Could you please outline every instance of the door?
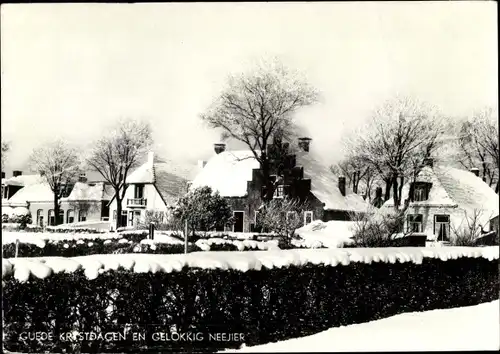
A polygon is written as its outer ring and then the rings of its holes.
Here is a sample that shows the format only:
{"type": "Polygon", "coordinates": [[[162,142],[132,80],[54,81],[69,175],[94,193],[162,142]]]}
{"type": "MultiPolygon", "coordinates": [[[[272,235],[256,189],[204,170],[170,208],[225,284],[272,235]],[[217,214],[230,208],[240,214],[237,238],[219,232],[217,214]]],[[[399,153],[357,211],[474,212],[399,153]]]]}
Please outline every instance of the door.
{"type": "Polygon", "coordinates": [[[121,219],[120,223],[121,227],[123,227],[127,226],[127,211],[122,211],[121,219]]]}
{"type": "Polygon", "coordinates": [[[236,232],[243,232],[243,228],[244,212],[240,211],[236,211],[234,212],[233,213],[234,220],[233,231],[236,232]]]}

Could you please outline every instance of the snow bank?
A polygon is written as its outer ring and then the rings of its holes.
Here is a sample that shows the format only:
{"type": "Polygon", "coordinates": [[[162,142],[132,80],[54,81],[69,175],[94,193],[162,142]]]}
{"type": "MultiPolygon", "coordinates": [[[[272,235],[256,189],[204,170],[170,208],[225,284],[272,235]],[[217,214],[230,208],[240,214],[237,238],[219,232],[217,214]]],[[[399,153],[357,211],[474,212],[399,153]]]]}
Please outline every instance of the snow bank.
{"type": "Polygon", "coordinates": [[[472,306],[448,309],[442,309],[420,312],[404,313],[380,320],[346,326],[331,328],[325,331],[305,337],[291,339],[279,342],[242,348],[238,350],[227,350],[221,352],[308,352],[312,351],[321,352],[356,352],[441,351],[462,351],[491,350],[497,351],[500,345],[498,333],[500,333],[499,299],[491,302],[472,306]]]}
{"type": "MultiPolygon", "coordinates": [[[[272,249],[267,251],[227,252],[220,251],[210,252],[194,252],[186,255],[182,254],[159,255],[149,254],[117,254],[95,255],[69,258],[80,265],[88,275],[93,277],[99,273],[99,269],[108,269],[110,261],[114,270],[118,265],[131,270],[138,261],[142,265],[137,268],[143,271],[150,270],[167,272],[178,271],[185,266],[208,269],[233,269],[242,271],[259,270],[263,267],[272,268],[280,268],[294,265],[299,266],[307,264],[341,265],[347,265],[351,262],[360,262],[364,263],[379,262],[401,263],[410,262],[418,264],[422,262],[423,258],[435,258],[443,261],[465,257],[481,257],[491,260],[499,258],[499,250],[497,246],[476,248],[472,247],[414,248],[402,248],[308,249],[280,250],[272,249]],[[150,264],[148,269],[145,264],[150,264]]],[[[19,274],[20,279],[24,279],[31,274],[36,277],[46,277],[53,273],[62,271],[71,272],[80,267],[67,262],[68,258],[59,257],[37,257],[32,258],[12,258],[4,260],[3,277],[14,274],[19,274]],[[42,267],[44,271],[33,270],[38,266],[42,267]],[[48,266],[52,271],[43,268],[48,266]]]]}
{"type": "MultiPolygon", "coordinates": [[[[344,221],[332,221],[324,222],[320,220],[317,220],[296,230],[295,233],[306,243],[318,245],[320,242],[324,247],[331,248],[335,248],[342,247],[343,244],[349,244],[353,242],[352,238],[353,236],[353,229],[356,222],[344,221]]],[[[300,244],[300,241],[296,241],[297,244],[300,244]]]]}

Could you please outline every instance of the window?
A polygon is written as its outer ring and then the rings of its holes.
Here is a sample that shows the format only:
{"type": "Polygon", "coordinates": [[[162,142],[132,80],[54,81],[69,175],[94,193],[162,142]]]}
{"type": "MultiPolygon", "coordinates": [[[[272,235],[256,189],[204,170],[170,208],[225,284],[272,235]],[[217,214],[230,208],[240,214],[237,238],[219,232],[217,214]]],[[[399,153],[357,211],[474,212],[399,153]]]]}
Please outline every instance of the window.
{"type": "Polygon", "coordinates": [[[134,198],[137,199],[142,199],[143,197],[144,187],[145,186],[141,184],[137,184],[135,185],[134,198]]]}
{"type": "Polygon", "coordinates": [[[420,201],[424,201],[428,200],[430,187],[427,183],[415,183],[414,185],[414,189],[413,193],[414,201],[418,202],[420,201]]]}
{"type": "Polygon", "coordinates": [[[79,211],[79,219],[77,220],[81,221],[79,222],[86,221],[87,215],[86,211],[81,211],[83,210],[79,211]]]}
{"type": "Polygon", "coordinates": [[[67,223],[73,223],[74,221],[74,211],[72,210],[68,210],[67,213],[67,223]]]}
{"type": "Polygon", "coordinates": [[[133,224],[134,212],[132,211],[130,211],[128,215],[128,221],[129,225],[127,226],[133,226],[133,224]]]}
{"type": "Polygon", "coordinates": [[[304,214],[304,225],[306,225],[312,222],[313,220],[313,211],[305,211],[304,214]]]}
{"type": "Polygon", "coordinates": [[[296,220],[298,216],[297,212],[293,211],[288,211],[286,215],[286,220],[288,221],[292,221],[296,220]]]}
{"type": "Polygon", "coordinates": [[[43,209],[38,209],[37,212],[37,220],[36,222],[38,226],[43,226],[43,209]]]}
{"type": "Polygon", "coordinates": [[[54,210],[52,209],[51,208],[48,212],[48,218],[49,224],[50,226],[54,226],[55,224],[54,210]]]}
{"type": "Polygon", "coordinates": [[[423,232],[423,216],[420,214],[411,214],[407,216],[408,226],[408,232],[414,232],[418,233],[419,232],[423,232]]]}
{"type": "Polygon", "coordinates": [[[449,215],[435,215],[434,218],[434,233],[437,237],[438,242],[439,241],[449,241],[450,229],[450,219],[449,215]]]}
{"type": "Polygon", "coordinates": [[[284,194],[284,185],[278,185],[275,190],[274,194],[274,198],[283,198],[284,194]]]}
{"type": "Polygon", "coordinates": [[[58,224],[63,224],[64,222],[64,211],[62,210],[59,211],[58,220],[58,224]]]}
{"type": "Polygon", "coordinates": [[[141,211],[134,211],[134,223],[136,223],[136,225],[139,221],[141,217],[141,211]]]}

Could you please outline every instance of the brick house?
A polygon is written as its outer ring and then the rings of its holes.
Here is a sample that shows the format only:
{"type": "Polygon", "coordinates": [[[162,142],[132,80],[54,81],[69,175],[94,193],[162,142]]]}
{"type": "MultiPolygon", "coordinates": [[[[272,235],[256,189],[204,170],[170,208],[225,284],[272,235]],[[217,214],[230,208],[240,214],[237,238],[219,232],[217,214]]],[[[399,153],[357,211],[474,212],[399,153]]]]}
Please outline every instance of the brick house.
{"type": "MultiPolygon", "coordinates": [[[[438,165],[434,166],[434,159],[427,159],[422,169],[416,177],[414,182],[409,183],[404,186],[402,192],[403,199],[410,198],[410,204],[405,214],[405,232],[415,232],[427,234],[427,240],[449,242],[455,235],[455,231],[467,226],[467,220],[471,221],[475,214],[483,231],[498,230],[499,196],[478,175],[479,170],[475,169],[468,171],[448,166],[438,165]]],[[[384,208],[393,208],[394,204],[392,197],[384,204],[384,208]]]]}
{"type": "MultiPolygon", "coordinates": [[[[268,147],[268,155],[272,156],[274,150],[280,147],[285,149],[286,153],[281,155],[280,163],[271,160],[271,179],[275,186],[273,198],[281,198],[286,195],[292,198],[297,198],[306,204],[307,208],[301,216],[304,225],[319,219],[324,221],[335,220],[350,220],[350,213],[361,213],[366,211],[367,205],[362,197],[352,192],[346,185],[345,178],[335,176],[330,170],[328,164],[324,163],[310,148],[310,138],[300,138],[297,147],[292,149],[287,145],[276,141],[268,147]]],[[[214,144],[215,155],[207,161],[202,169],[191,183],[190,189],[207,186],[218,192],[229,201],[235,221],[233,226],[224,231],[245,232],[254,232],[263,193],[267,193],[263,184],[260,165],[250,150],[226,151],[226,144],[214,144]]]]}

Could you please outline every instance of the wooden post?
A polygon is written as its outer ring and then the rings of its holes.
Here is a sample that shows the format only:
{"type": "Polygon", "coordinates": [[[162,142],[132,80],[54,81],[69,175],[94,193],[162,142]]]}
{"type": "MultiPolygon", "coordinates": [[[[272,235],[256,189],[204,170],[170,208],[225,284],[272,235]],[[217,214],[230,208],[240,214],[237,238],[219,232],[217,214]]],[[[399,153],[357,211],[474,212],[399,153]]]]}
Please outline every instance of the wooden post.
{"type": "Polygon", "coordinates": [[[16,239],[15,255],[15,258],[19,257],[18,256],[19,243],[19,239],[16,239]]]}
{"type": "Polygon", "coordinates": [[[184,253],[187,254],[188,252],[188,223],[186,219],[185,223],[184,234],[184,242],[185,240],[184,249],[184,253]]]}
{"type": "Polygon", "coordinates": [[[153,222],[151,222],[149,228],[149,239],[153,240],[154,239],[154,235],[155,225],[153,222]]]}

